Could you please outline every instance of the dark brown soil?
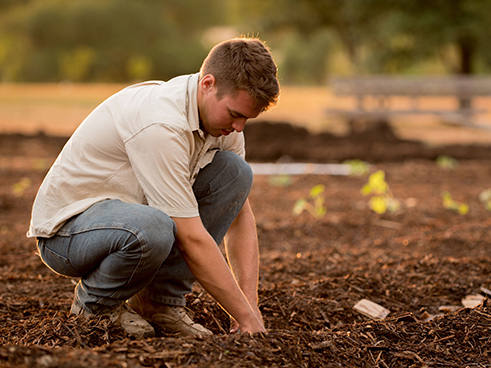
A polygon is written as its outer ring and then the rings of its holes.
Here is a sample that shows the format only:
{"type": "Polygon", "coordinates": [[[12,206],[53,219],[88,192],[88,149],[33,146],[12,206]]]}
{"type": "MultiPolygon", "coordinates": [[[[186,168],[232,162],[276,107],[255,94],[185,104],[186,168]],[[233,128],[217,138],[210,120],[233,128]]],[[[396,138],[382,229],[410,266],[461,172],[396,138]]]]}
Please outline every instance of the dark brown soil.
{"type": "Polygon", "coordinates": [[[491,367],[491,304],[488,299],[475,308],[464,308],[461,301],[469,294],[485,295],[491,287],[491,214],[479,199],[479,193],[491,187],[491,146],[430,147],[420,142],[401,141],[385,126],[340,137],[325,134],[313,135],[302,129],[285,124],[254,123],[246,128],[248,159],[257,162],[287,161],[340,163],[348,159],[362,159],[372,164],[371,171],[384,170],[387,182],[401,207],[394,213],[377,214],[368,207],[369,198],[359,192],[369,176],[332,176],[308,175],[283,177],[257,176],[250,199],[256,215],[261,252],[260,305],[268,330],[264,335],[228,335],[228,317],[198,285],[189,298],[188,307],[197,319],[216,334],[208,338],[181,338],[160,330],[158,337],[141,341],[127,340],[120,329],[103,319],[88,320],[68,314],[75,281],[57,276],[43,265],[36,254],[34,241],[25,237],[35,192],[66,139],[46,136],[2,135],[0,142],[0,367],[402,367],[491,367]],[[291,211],[299,198],[307,198],[310,188],[323,183],[326,215],[315,219],[308,211],[296,216],[291,211]],[[382,320],[371,319],[353,310],[354,304],[365,298],[390,310],[388,317],[382,320]],[[456,201],[467,203],[470,211],[463,215],[442,206],[442,191],[448,191],[456,201]],[[458,159],[458,165],[452,169],[436,165],[436,159],[440,154],[458,159]]]}

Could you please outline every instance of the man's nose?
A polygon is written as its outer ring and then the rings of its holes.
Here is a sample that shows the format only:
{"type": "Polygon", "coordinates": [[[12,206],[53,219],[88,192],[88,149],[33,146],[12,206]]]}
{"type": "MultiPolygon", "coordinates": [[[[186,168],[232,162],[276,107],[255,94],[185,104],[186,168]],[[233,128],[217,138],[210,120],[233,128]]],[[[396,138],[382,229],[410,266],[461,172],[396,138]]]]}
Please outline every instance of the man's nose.
{"type": "Polygon", "coordinates": [[[240,132],[242,132],[247,121],[247,119],[245,118],[238,118],[240,119],[236,119],[232,124],[232,127],[235,131],[240,132]]]}

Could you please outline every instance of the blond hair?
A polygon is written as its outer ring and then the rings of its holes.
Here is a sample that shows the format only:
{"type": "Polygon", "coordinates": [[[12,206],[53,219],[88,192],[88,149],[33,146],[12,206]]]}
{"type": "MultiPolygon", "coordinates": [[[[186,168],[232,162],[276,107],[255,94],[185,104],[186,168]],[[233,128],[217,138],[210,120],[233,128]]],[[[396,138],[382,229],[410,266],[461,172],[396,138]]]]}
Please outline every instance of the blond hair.
{"type": "Polygon", "coordinates": [[[277,103],[280,91],[279,83],[277,79],[277,67],[267,46],[260,40],[256,38],[243,38],[241,37],[222,42],[213,47],[204,61],[200,70],[200,79],[209,74],[213,75],[216,81],[218,98],[222,98],[226,94],[233,95],[240,90],[246,91],[255,101],[260,111],[264,111],[277,103]]]}

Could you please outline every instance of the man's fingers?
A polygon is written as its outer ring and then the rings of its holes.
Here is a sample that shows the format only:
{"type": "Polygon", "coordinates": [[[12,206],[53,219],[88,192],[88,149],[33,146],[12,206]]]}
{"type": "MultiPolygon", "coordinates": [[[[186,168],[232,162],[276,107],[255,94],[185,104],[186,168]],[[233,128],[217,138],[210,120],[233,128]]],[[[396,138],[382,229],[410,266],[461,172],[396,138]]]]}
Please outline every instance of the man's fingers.
{"type": "Polygon", "coordinates": [[[230,329],[230,333],[233,334],[239,332],[240,332],[240,330],[239,323],[237,321],[233,320],[232,319],[230,329]]]}

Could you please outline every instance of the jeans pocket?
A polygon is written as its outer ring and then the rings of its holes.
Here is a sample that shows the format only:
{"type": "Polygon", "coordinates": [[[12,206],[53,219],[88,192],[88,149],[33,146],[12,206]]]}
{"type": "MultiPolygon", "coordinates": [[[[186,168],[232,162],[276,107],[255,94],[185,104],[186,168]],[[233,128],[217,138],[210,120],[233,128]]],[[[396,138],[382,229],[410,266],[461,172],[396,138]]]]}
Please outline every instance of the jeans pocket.
{"type": "Polygon", "coordinates": [[[38,249],[42,260],[51,270],[60,275],[70,277],[81,277],[82,275],[73,268],[66,256],[63,255],[53,250],[48,248],[46,244],[47,239],[38,239],[38,249]]]}

